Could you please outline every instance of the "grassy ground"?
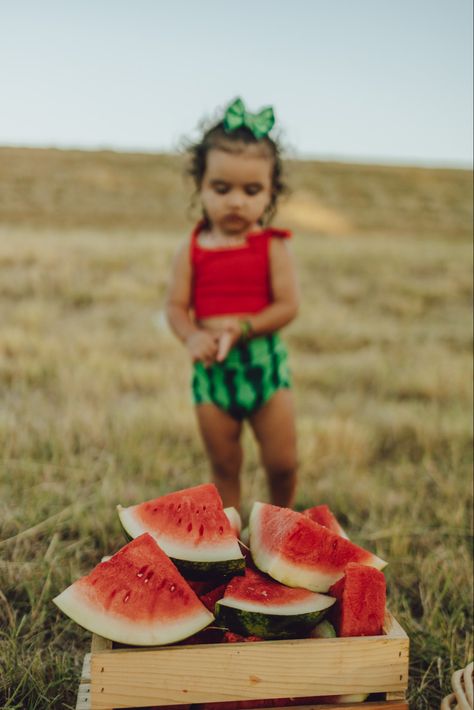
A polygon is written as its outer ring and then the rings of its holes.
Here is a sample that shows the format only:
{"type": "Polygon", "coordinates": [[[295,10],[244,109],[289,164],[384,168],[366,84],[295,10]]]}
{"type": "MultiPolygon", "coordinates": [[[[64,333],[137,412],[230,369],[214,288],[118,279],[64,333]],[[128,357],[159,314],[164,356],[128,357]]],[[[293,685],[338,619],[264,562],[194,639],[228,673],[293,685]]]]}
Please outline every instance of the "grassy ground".
{"type": "MultiPolygon", "coordinates": [[[[111,229],[4,226],[0,234],[0,708],[74,708],[80,666],[91,636],[66,618],[50,603],[53,596],[123,543],[114,505],[126,505],[207,480],[208,474],[188,395],[189,369],[185,352],[163,325],[160,313],[170,260],[179,237],[175,229],[159,232],[129,226],[111,229]]],[[[342,233],[344,222],[337,222],[337,236],[303,230],[294,243],[302,285],[303,305],[299,319],[286,331],[294,373],[301,465],[297,505],[329,503],[354,540],[388,560],[389,605],[411,638],[410,700],[412,708],[435,709],[448,690],[450,673],[472,659],[471,510],[470,472],[472,463],[471,246],[461,235],[424,234],[422,240],[411,237],[415,230],[397,234],[342,233]]],[[[267,496],[253,441],[247,432],[243,482],[246,513],[252,501],[267,496]]],[[[318,213],[336,219],[334,206],[318,213]]],[[[350,219],[339,210],[338,219],[350,219]]]]}

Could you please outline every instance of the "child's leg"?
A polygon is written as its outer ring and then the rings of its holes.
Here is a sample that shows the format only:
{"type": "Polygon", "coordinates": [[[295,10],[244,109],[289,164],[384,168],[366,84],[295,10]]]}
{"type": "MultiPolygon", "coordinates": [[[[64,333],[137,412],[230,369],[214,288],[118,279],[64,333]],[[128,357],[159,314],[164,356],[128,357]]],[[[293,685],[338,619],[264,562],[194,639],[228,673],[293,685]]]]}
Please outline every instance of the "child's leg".
{"type": "Polygon", "coordinates": [[[290,389],[280,389],[258,410],[249,419],[250,423],[260,446],[261,459],[266,471],[270,494],[271,503],[283,507],[291,507],[294,501],[297,464],[296,437],[293,395],[290,389]]]}
{"type": "Polygon", "coordinates": [[[235,506],[239,511],[240,503],[240,470],[242,462],[242,448],[240,442],[240,437],[243,423],[235,419],[214,404],[206,403],[197,406],[196,411],[200,430],[211,465],[213,480],[218,489],[223,501],[224,507],[235,506]]]}

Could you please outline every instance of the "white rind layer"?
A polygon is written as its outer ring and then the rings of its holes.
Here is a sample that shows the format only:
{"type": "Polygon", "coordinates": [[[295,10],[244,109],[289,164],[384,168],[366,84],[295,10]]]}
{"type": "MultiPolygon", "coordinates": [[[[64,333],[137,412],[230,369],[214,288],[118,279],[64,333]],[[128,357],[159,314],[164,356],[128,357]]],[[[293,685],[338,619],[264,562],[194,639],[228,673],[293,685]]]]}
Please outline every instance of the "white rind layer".
{"type": "Polygon", "coordinates": [[[170,557],[187,561],[196,562],[217,562],[243,558],[237,539],[225,540],[220,543],[213,542],[212,545],[205,545],[193,546],[180,544],[164,535],[146,528],[140,520],[139,522],[130,508],[124,508],[118,504],[117,511],[123,526],[133,539],[146,532],[147,532],[156,540],[162,550],[170,557]]]}
{"type": "MultiPolygon", "coordinates": [[[[261,511],[264,504],[255,501],[249,520],[250,540],[250,547],[253,560],[259,569],[278,581],[290,587],[303,588],[316,592],[327,592],[332,585],[344,576],[344,571],[329,573],[299,565],[294,565],[276,552],[267,552],[264,548],[262,541],[259,535],[261,511]]],[[[369,559],[361,563],[382,570],[388,563],[372,554],[369,559]]]]}
{"type": "Polygon", "coordinates": [[[314,594],[314,597],[304,602],[292,602],[284,605],[268,604],[246,601],[229,596],[225,596],[223,599],[219,600],[219,604],[244,611],[259,613],[285,616],[310,613],[315,612],[322,611],[329,608],[335,603],[336,599],[331,597],[320,594],[314,594]]]}
{"type": "Polygon", "coordinates": [[[232,530],[239,536],[241,532],[241,518],[239,513],[235,507],[228,507],[223,509],[223,511],[227,517],[231,526],[232,530]]]}
{"type": "Polygon", "coordinates": [[[350,540],[349,536],[347,534],[342,527],[338,524],[337,527],[338,529],[337,534],[338,534],[342,537],[348,540],[350,540]]]}
{"type": "Polygon", "coordinates": [[[201,630],[214,620],[214,616],[205,607],[193,613],[188,619],[184,618],[178,621],[166,622],[162,620],[135,621],[116,615],[92,606],[73,584],[52,600],[63,612],[77,623],[90,631],[110,640],[125,644],[141,646],[163,645],[172,643],[187,638],[201,630]]]}

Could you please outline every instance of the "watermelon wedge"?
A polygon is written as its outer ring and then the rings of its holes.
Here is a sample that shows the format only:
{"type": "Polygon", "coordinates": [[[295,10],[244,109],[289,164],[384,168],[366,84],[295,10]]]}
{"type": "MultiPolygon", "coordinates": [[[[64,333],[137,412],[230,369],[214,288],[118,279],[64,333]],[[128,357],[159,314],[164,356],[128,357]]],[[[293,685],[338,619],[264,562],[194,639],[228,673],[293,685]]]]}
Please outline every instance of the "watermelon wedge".
{"type": "Polygon", "coordinates": [[[227,585],[224,595],[216,604],[217,623],[224,626],[237,633],[258,636],[265,639],[294,638],[305,635],[319,623],[326,612],[335,602],[334,598],[302,589],[296,589],[285,586],[258,571],[248,567],[243,577],[236,577],[227,585]]]}
{"type": "Polygon", "coordinates": [[[149,534],[143,534],[122,548],[108,560],[99,564],[87,575],[75,582],[52,600],[60,609],[77,623],[92,632],[111,640],[126,644],[141,646],[169,644],[187,637],[199,631],[213,621],[214,615],[207,610],[170,560],[149,534]]]}
{"type": "MultiPolygon", "coordinates": [[[[245,560],[240,549],[237,536],[231,526],[228,515],[224,510],[221,498],[215,484],[204,484],[176,492],[127,508],[117,505],[119,518],[126,533],[132,538],[147,532],[153,536],[163,550],[172,560],[184,576],[193,580],[206,579],[210,577],[221,578],[243,573],[245,566],[245,560]]],[[[231,514],[236,525],[236,516],[231,514]]]]}
{"type": "Polygon", "coordinates": [[[355,562],[381,569],[386,565],[385,561],[360,547],[334,533],[302,514],[289,509],[255,501],[251,512],[249,525],[250,533],[250,547],[253,560],[258,568],[280,582],[292,587],[299,587],[318,592],[327,592],[332,584],[344,576],[344,570],[349,562],[355,562]]]}
{"type": "Polygon", "coordinates": [[[347,539],[350,539],[330,509],[325,503],[321,505],[312,507],[303,511],[303,514],[315,522],[327,528],[336,534],[347,539]]]}
{"type": "Polygon", "coordinates": [[[337,599],[337,603],[333,609],[333,618],[340,637],[381,635],[384,621],[386,600],[386,583],[384,574],[377,569],[354,563],[349,563],[346,568],[344,577],[337,582],[331,587],[330,592],[337,599]]]}

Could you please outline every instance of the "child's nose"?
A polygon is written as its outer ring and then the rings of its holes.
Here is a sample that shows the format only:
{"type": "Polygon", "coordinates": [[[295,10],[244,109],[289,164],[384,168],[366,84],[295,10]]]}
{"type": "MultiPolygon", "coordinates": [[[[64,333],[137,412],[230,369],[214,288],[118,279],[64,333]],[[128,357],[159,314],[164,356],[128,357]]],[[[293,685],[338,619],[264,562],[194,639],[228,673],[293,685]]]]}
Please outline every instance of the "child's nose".
{"type": "Polygon", "coordinates": [[[241,207],[244,203],[244,196],[240,191],[234,190],[229,194],[229,202],[230,206],[235,207],[241,207]]]}

